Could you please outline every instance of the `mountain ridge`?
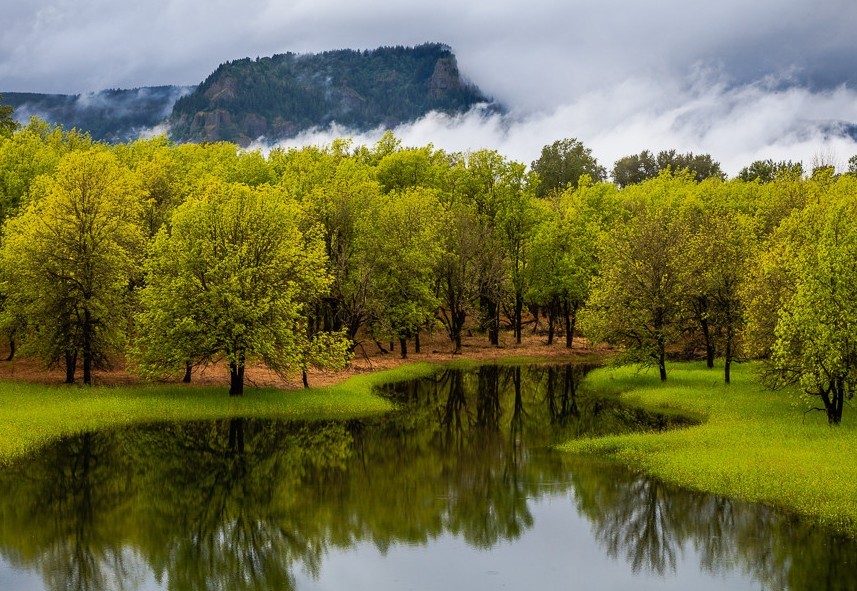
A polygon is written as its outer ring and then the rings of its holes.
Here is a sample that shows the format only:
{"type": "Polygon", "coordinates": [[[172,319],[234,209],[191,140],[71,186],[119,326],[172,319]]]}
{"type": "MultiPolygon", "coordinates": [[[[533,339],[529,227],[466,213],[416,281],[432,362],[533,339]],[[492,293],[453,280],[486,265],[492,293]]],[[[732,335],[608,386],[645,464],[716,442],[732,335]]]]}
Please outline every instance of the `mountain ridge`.
{"type": "Polygon", "coordinates": [[[89,131],[94,139],[115,142],[133,139],[161,127],[168,128],[170,138],[178,142],[231,141],[245,146],[260,139],[272,142],[293,137],[304,131],[336,124],[357,131],[392,127],[416,120],[432,111],[454,114],[465,112],[478,104],[488,103],[495,109],[501,108],[460,74],[455,56],[450,47],[440,43],[428,43],[411,47],[398,46],[364,50],[341,49],[311,54],[286,53],[257,59],[245,58],[222,63],[197,87],[167,86],[115,89],[77,95],[58,95],[11,92],[3,92],[3,102],[12,105],[18,120],[24,122],[33,114],[50,122],[89,131]]]}

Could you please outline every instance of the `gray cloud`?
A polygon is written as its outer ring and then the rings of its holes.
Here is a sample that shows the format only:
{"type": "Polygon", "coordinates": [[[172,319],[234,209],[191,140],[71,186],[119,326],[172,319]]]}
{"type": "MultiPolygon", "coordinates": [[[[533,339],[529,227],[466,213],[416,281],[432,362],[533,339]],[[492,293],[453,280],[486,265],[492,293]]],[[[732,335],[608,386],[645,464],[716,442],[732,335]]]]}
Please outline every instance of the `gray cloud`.
{"type": "Polygon", "coordinates": [[[753,157],[774,157],[790,148],[800,153],[782,155],[794,159],[834,144],[845,160],[855,150],[850,140],[832,139],[821,131],[840,121],[856,122],[854,94],[849,88],[857,71],[857,49],[852,32],[857,29],[857,7],[852,0],[725,0],[715,3],[692,0],[663,0],[645,3],[632,0],[510,0],[501,7],[489,0],[419,0],[414,2],[323,0],[243,0],[128,0],[29,0],[4,9],[4,34],[0,41],[0,90],[77,93],[112,87],[198,83],[223,61],[288,51],[305,52],[439,41],[451,44],[463,73],[512,111],[506,119],[471,116],[452,120],[432,116],[400,131],[439,144],[446,137],[450,147],[499,147],[525,162],[537,157],[540,146],[562,136],[575,136],[589,143],[607,165],[620,156],[646,149],[670,148],[710,152],[733,169],[753,157]]]}
{"type": "Polygon", "coordinates": [[[305,52],[346,47],[360,48],[437,41],[449,42],[458,53],[464,71],[504,101],[529,107],[550,108],[566,97],[628,76],[683,76],[700,63],[717,66],[739,83],[789,69],[800,76],[829,85],[849,80],[857,68],[853,31],[857,26],[857,8],[851,0],[828,0],[822,4],[808,0],[723,0],[717,4],[695,0],[662,0],[654,4],[627,0],[511,0],[499,10],[495,2],[446,0],[408,2],[331,0],[280,2],[273,0],[136,0],[118,3],[107,0],[33,0],[17,4],[4,15],[5,31],[0,47],[0,79],[5,90],[79,92],[115,87],[197,83],[224,60],[289,51],[305,52]]]}

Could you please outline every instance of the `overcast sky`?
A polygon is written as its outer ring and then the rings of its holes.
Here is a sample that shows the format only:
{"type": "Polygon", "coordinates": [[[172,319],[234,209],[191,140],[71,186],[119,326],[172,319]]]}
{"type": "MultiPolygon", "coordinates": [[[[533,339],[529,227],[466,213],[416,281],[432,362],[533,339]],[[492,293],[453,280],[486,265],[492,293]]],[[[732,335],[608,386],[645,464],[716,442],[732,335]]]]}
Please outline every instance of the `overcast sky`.
{"type": "MultiPolygon", "coordinates": [[[[857,123],[857,4],[852,0],[722,0],[718,3],[696,0],[527,0],[487,1],[297,0],[30,0],[4,5],[4,31],[0,39],[0,91],[75,93],[112,87],[200,83],[221,61],[286,52],[305,52],[439,41],[453,46],[462,73],[510,109],[507,117],[428,118],[398,131],[408,143],[428,142],[453,149],[493,147],[527,163],[536,157],[541,146],[561,137],[577,137],[593,148],[595,155],[609,167],[616,158],[645,149],[709,152],[732,172],[758,157],[805,159],[822,156],[844,162],[857,151],[853,142],[827,133],[842,122],[857,123]]],[[[303,140],[325,139],[326,133],[303,140]]]]}

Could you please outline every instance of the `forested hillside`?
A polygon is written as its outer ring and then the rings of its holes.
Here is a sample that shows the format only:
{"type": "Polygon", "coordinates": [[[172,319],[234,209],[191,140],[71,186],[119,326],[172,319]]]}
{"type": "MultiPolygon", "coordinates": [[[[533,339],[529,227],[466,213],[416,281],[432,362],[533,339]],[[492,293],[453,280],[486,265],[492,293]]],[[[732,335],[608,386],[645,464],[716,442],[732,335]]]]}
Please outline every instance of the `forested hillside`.
{"type": "Polygon", "coordinates": [[[157,127],[178,142],[231,141],[244,146],[260,138],[270,141],[292,137],[303,131],[333,123],[352,130],[388,128],[417,119],[430,112],[462,113],[476,104],[490,101],[476,87],[461,78],[454,55],[446,45],[426,44],[415,47],[385,47],[370,51],[339,50],[315,54],[284,54],[252,60],[248,58],[222,64],[198,87],[161,86],[125,90],[115,89],[77,95],[58,95],[12,92],[3,93],[4,102],[14,108],[17,120],[24,125],[33,115],[69,130],[73,128],[89,133],[97,141],[119,142],[136,139],[157,127]]]}
{"type": "Polygon", "coordinates": [[[2,94],[4,102],[13,107],[18,120],[24,124],[33,115],[55,124],[59,124],[68,129],[76,128],[90,133],[93,139],[100,141],[118,142],[136,139],[141,133],[164,123],[177,99],[193,89],[188,87],[162,86],[131,89],[114,89],[78,95],[46,94],[10,92],[2,94]]]}
{"type": "Polygon", "coordinates": [[[307,55],[285,54],[253,60],[245,59],[223,64],[192,93],[177,102],[170,119],[173,138],[180,141],[231,141],[244,145],[262,136],[270,140],[294,136],[302,130],[335,122],[349,129],[364,130],[380,126],[391,128],[403,122],[415,120],[433,110],[453,113],[465,111],[473,105],[487,100],[476,87],[462,80],[454,56],[448,47],[440,44],[425,44],[414,48],[386,47],[370,51],[339,50],[307,55]]]}

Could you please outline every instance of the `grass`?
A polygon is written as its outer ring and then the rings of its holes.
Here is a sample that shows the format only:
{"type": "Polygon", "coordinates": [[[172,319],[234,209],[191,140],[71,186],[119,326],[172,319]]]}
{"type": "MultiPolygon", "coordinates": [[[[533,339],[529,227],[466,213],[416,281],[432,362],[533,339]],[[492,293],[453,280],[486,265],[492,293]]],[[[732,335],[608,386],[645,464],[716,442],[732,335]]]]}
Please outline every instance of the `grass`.
{"type": "Polygon", "coordinates": [[[176,385],[127,386],[121,387],[84,387],[52,386],[13,382],[0,382],[0,466],[22,456],[56,438],[86,431],[143,422],[250,417],[312,420],[334,418],[349,418],[386,412],[392,409],[391,403],[375,394],[373,390],[376,385],[426,376],[436,371],[437,366],[424,362],[375,373],[357,376],[335,386],[294,391],[247,388],[243,397],[229,397],[227,388],[176,385]]]}
{"type": "Polygon", "coordinates": [[[823,412],[804,414],[805,405],[794,391],[771,391],[764,388],[755,377],[752,365],[733,366],[732,385],[723,384],[722,369],[709,370],[701,363],[672,365],[667,383],[661,384],[656,372],[627,367],[597,369],[586,377],[588,387],[607,395],[620,395],[624,402],[649,408],[683,413],[702,419],[702,424],[690,428],[660,433],[640,433],[571,441],[560,447],[567,452],[606,457],[639,468],[666,481],[694,489],[784,508],[850,536],[857,536],[857,415],[853,407],[846,407],[841,427],[829,427],[823,412]]]}

